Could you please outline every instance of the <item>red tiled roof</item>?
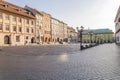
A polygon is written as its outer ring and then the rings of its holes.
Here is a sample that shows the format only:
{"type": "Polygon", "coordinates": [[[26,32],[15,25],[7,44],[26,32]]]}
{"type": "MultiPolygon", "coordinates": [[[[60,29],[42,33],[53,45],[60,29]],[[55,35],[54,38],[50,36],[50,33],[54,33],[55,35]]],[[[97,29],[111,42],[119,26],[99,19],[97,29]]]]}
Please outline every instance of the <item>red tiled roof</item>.
{"type": "Polygon", "coordinates": [[[10,3],[5,1],[0,1],[0,10],[8,11],[9,12],[17,14],[31,18],[36,18],[34,16],[25,9],[16,5],[10,3]]]}

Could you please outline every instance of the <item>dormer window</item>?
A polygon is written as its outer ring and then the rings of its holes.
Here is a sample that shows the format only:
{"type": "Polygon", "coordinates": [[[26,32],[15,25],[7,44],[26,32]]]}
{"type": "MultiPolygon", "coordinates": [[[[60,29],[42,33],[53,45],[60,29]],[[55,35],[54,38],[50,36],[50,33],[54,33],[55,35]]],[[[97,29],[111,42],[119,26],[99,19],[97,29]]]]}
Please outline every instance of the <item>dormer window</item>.
{"type": "Polygon", "coordinates": [[[19,8],[18,11],[19,12],[23,11],[19,8]]]}
{"type": "Polygon", "coordinates": [[[8,4],[5,4],[4,7],[7,8],[8,8],[8,4]]]}
{"type": "Polygon", "coordinates": [[[32,12],[28,12],[29,16],[31,13],[32,12]]]}

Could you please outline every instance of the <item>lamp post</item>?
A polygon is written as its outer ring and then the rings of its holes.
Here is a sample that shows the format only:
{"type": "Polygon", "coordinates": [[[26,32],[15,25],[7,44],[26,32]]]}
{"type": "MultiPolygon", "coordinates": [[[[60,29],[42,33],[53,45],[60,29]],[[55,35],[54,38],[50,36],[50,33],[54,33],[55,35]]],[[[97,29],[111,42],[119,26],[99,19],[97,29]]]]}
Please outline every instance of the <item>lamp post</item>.
{"type": "Polygon", "coordinates": [[[78,34],[78,38],[80,39],[80,50],[82,50],[82,34],[84,27],[83,26],[79,27],[81,28],[77,27],[78,34]]]}

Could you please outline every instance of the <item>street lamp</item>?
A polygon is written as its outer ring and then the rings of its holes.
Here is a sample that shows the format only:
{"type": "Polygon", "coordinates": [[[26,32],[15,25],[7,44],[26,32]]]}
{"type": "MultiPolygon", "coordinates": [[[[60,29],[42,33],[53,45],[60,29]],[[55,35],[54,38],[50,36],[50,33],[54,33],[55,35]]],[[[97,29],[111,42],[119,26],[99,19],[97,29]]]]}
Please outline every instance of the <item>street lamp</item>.
{"type": "Polygon", "coordinates": [[[80,50],[82,50],[82,34],[84,27],[83,26],[79,27],[81,28],[77,27],[78,34],[78,38],[80,39],[80,50]]]}

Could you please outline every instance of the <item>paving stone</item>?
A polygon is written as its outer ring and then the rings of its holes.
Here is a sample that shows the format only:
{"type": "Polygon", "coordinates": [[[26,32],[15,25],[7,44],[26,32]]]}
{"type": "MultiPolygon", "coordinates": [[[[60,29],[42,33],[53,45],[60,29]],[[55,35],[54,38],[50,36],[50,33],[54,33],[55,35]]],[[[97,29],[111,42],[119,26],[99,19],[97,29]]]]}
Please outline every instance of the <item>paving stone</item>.
{"type": "Polygon", "coordinates": [[[79,51],[79,44],[71,44],[69,45],[54,45],[30,46],[10,47],[3,47],[1,52],[0,50],[0,80],[120,80],[120,46],[116,46],[115,44],[105,44],[101,45],[91,48],[81,51],[79,51]]]}

